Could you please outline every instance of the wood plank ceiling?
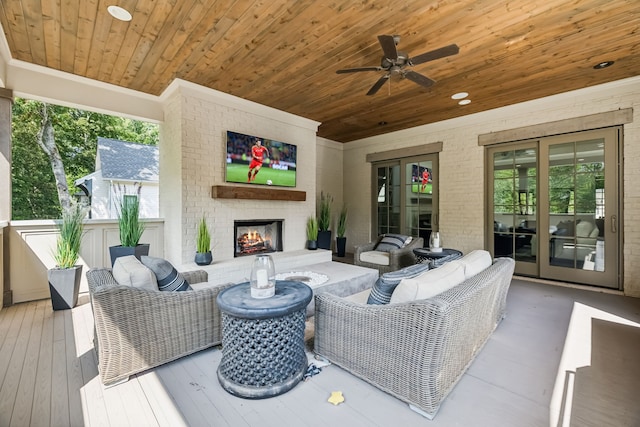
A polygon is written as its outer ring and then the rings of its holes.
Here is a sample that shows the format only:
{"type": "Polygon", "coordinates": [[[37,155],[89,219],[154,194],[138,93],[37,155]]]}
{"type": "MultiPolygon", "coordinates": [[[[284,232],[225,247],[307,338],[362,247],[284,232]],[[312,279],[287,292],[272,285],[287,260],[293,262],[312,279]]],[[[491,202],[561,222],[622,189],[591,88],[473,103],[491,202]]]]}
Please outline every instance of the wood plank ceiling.
{"type": "Polygon", "coordinates": [[[159,96],[175,77],[321,122],[319,136],[343,142],[438,121],[633,76],[640,74],[640,0],[397,0],[393,1],[301,0],[247,0],[225,1],[199,0],[120,0],[118,4],[131,12],[133,18],[129,23],[116,20],[107,13],[107,5],[116,3],[104,0],[1,0],[0,20],[13,58],[159,96]],[[399,50],[407,52],[410,57],[454,43],[459,45],[460,53],[411,67],[437,82],[427,89],[409,80],[390,79],[373,97],[364,95],[384,73],[377,71],[336,75],[337,69],[380,65],[382,51],[376,36],[384,34],[400,34],[399,50]],[[463,91],[469,93],[470,104],[461,106],[450,95],[463,91]],[[613,66],[597,70],[592,67],[603,61],[616,61],[613,66]]]}

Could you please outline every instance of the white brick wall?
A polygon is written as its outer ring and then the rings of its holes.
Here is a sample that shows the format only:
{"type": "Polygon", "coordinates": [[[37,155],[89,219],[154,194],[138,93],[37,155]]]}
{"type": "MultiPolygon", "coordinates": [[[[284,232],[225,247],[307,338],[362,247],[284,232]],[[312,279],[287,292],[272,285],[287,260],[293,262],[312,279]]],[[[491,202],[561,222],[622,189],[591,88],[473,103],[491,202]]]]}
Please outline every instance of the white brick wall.
{"type": "Polygon", "coordinates": [[[283,241],[284,251],[304,249],[306,241],[306,219],[315,209],[316,149],[316,133],[317,123],[199,87],[187,85],[178,87],[175,93],[167,100],[165,114],[167,120],[162,127],[161,168],[161,209],[166,208],[161,213],[166,219],[167,228],[165,253],[169,259],[179,264],[191,262],[195,254],[196,226],[204,213],[212,235],[212,249],[214,261],[233,259],[234,248],[233,221],[237,219],[284,219],[283,241]],[[253,135],[297,145],[298,155],[296,190],[306,192],[307,200],[303,202],[215,199],[211,198],[211,186],[225,184],[226,138],[227,130],[253,135]],[[177,207],[173,200],[181,200],[182,212],[172,209],[177,207]]]}
{"type": "Polygon", "coordinates": [[[371,168],[364,158],[367,154],[440,141],[444,143],[440,156],[440,227],[446,246],[458,248],[465,252],[484,246],[484,149],[478,146],[478,135],[487,133],[615,110],[621,108],[634,108],[634,122],[624,126],[623,165],[624,189],[623,223],[624,227],[624,286],[626,295],[640,296],[640,184],[640,127],[640,77],[616,82],[462,117],[433,124],[348,143],[344,149],[344,197],[350,201],[352,217],[357,217],[359,222],[350,224],[350,244],[361,244],[371,240],[370,226],[371,168]]]}

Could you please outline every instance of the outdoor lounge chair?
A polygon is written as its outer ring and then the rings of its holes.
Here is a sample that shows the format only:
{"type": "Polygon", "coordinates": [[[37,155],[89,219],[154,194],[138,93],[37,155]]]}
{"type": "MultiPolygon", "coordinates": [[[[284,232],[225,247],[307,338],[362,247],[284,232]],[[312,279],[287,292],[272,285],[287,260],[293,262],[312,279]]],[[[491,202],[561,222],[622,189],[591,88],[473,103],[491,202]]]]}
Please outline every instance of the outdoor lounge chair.
{"type": "Polygon", "coordinates": [[[395,271],[405,267],[416,263],[416,258],[413,252],[413,248],[420,248],[424,246],[424,240],[420,237],[415,237],[403,247],[382,252],[376,248],[385,236],[381,234],[376,241],[355,247],[354,260],[355,265],[371,268],[378,269],[379,274],[395,271]]]}
{"type": "MultiPolygon", "coordinates": [[[[215,299],[220,291],[231,285],[194,286],[194,290],[179,292],[170,292],[151,290],[119,285],[114,278],[110,268],[90,269],[87,276],[94,319],[94,345],[98,359],[98,367],[103,384],[112,385],[127,380],[129,376],[221,343],[221,316],[215,299]]],[[[208,273],[202,270],[181,273],[191,285],[208,281],[208,273]]]]}

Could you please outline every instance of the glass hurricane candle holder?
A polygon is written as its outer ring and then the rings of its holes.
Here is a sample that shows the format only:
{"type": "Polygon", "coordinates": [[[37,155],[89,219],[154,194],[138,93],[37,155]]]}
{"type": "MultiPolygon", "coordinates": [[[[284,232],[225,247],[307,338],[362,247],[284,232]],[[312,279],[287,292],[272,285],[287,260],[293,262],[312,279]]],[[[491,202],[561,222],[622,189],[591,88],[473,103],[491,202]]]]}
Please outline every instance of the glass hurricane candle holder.
{"type": "Polygon", "coordinates": [[[256,298],[269,298],[275,294],[275,265],[270,255],[257,255],[253,263],[252,267],[250,283],[251,287],[251,297],[256,298]]]}
{"type": "Polygon", "coordinates": [[[439,232],[437,231],[432,231],[429,240],[429,247],[432,252],[441,252],[442,250],[442,240],[439,232]]]}

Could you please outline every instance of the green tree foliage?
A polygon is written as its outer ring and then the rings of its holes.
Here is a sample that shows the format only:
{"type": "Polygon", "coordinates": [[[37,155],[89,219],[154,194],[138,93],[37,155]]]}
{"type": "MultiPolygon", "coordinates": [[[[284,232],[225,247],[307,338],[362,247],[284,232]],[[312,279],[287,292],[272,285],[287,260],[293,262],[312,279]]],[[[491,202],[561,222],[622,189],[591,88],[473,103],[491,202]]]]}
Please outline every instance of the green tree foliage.
{"type": "MultiPolygon", "coordinates": [[[[42,102],[17,98],[13,104],[12,137],[12,220],[31,219],[58,218],[62,215],[51,165],[48,158],[35,140],[42,122],[41,110],[42,102]]],[[[63,161],[69,187],[73,193],[75,180],[94,171],[98,137],[110,138],[152,145],[157,144],[159,137],[158,125],[114,116],[54,105],[49,106],[53,124],[55,141],[63,161]]]]}

